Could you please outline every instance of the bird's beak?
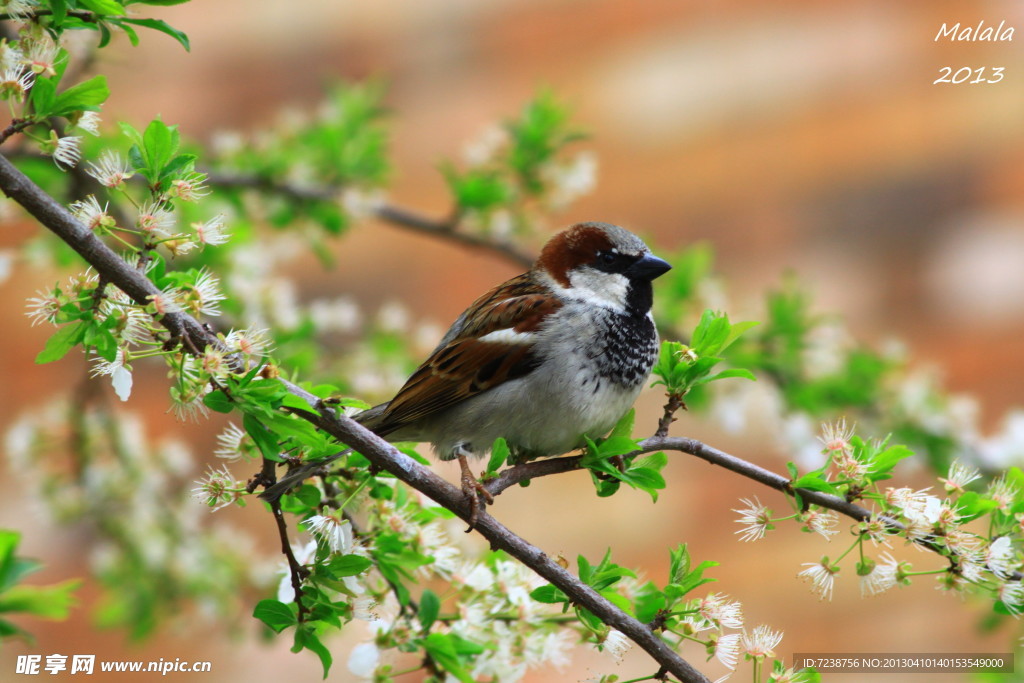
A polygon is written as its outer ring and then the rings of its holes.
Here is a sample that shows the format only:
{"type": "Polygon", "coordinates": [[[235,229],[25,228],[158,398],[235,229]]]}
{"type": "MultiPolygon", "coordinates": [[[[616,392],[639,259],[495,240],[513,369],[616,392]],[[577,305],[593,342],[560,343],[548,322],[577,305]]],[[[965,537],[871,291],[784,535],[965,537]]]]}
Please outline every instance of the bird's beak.
{"type": "Polygon", "coordinates": [[[647,254],[627,268],[624,273],[627,277],[637,279],[650,281],[655,279],[671,269],[672,267],[669,263],[662,259],[650,254],[647,254]]]}

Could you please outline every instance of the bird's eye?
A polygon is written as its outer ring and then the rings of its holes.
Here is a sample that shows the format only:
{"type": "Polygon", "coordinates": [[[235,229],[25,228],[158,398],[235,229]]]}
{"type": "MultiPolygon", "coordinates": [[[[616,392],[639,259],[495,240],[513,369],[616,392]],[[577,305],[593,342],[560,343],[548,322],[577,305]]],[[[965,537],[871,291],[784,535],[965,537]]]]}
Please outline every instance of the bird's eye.
{"type": "Polygon", "coordinates": [[[600,252],[598,256],[600,260],[603,264],[610,265],[615,263],[617,259],[617,255],[611,252],[600,252]]]}

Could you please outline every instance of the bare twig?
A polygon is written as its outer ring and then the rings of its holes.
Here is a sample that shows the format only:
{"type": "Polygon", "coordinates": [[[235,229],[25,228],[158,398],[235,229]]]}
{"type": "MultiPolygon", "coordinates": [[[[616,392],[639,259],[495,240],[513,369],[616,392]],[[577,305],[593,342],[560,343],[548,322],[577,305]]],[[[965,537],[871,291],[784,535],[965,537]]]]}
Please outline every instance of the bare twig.
{"type": "Polygon", "coordinates": [[[675,414],[681,408],[685,410],[686,407],[680,396],[675,393],[669,393],[667,402],[663,409],[664,411],[662,416],[659,420],[655,436],[659,437],[663,437],[667,436],[671,425],[676,419],[675,414]]]}
{"type": "MultiPolygon", "coordinates": [[[[534,258],[511,243],[495,241],[484,236],[458,230],[457,221],[431,218],[406,208],[383,202],[374,208],[374,213],[377,218],[394,226],[418,233],[431,235],[468,248],[489,252],[519,266],[528,267],[533,264],[534,258]]],[[[341,188],[329,186],[299,186],[258,176],[224,173],[212,171],[208,173],[208,182],[212,185],[227,188],[252,188],[298,201],[315,202],[338,202],[341,188]]]]}
{"type": "Polygon", "coordinates": [[[0,145],[10,137],[33,124],[32,120],[20,119],[16,118],[6,127],[2,130],[0,130],[0,145]]]}
{"type": "Polygon", "coordinates": [[[281,508],[279,499],[270,503],[277,527],[282,547],[282,552],[286,557],[289,568],[290,580],[294,593],[294,597],[297,608],[297,622],[303,622],[306,614],[306,609],[302,600],[302,581],[308,572],[297,560],[291,547],[286,523],[281,508]]]}
{"type": "MultiPolygon", "coordinates": [[[[692,438],[659,436],[655,435],[639,442],[640,449],[623,457],[630,459],[649,452],[670,450],[684,452],[791,496],[798,493],[804,502],[832,510],[858,521],[879,520],[895,533],[905,531],[906,527],[897,520],[874,512],[838,496],[808,489],[793,489],[790,479],[692,438]]],[[[557,458],[527,462],[504,470],[486,484],[486,488],[494,496],[521,482],[541,477],[582,469],[582,456],[568,456],[557,458]]],[[[927,538],[915,539],[915,544],[944,556],[949,550],[927,538]]],[[[1022,572],[1014,572],[1007,578],[1018,581],[1024,579],[1022,572]]]]}

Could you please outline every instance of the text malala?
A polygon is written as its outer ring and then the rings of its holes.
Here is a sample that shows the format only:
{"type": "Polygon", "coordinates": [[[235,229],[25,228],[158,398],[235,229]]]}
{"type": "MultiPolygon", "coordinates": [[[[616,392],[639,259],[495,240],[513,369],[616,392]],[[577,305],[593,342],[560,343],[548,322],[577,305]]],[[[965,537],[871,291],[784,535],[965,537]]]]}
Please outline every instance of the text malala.
{"type": "Polygon", "coordinates": [[[1011,26],[1006,26],[1006,22],[1002,21],[996,26],[988,26],[985,21],[980,21],[976,26],[970,25],[963,25],[959,22],[951,25],[943,23],[934,40],[936,42],[947,37],[951,42],[962,41],[993,41],[1012,41],[1015,29],[1011,26]]]}

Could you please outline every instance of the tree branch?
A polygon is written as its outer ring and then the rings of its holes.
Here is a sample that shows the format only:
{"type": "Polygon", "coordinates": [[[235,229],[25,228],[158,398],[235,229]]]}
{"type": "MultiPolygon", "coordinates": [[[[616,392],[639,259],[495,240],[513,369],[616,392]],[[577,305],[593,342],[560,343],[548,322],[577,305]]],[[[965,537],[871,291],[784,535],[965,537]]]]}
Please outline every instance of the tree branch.
{"type": "MultiPolygon", "coordinates": [[[[534,257],[510,243],[491,240],[484,236],[458,230],[458,223],[454,220],[433,219],[403,207],[383,202],[374,208],[374,215],[379,219],[394,226],[418,233],[430,235],[468,248],[488,252],[519,266],[528,267],[532,265],[534,257]]],[[[208,174],[208,181],[211,185],[226,188],[251,188],[303,202],[338,202],[341,187],[325,186],[299,186],[257,176],[221,173],[211,170],[208,174]]]]}
{"type": "MultiPolygon", "coordinates": [[[[485,511],[480,511],[474,528],[490,542],[492,548],[507,552],[564,592],[575,604],[591,611],[604,623],[617,629],[639,645],[669,672],[686,682],[708,680],[675,652],[645,625],[625,613],[562,567],[539,549],[513,533],[485,511]]],[[[399,479],[455,513],[468,523],[471,508],[461,490],[399,451],[390,444],[352,419],[326,411],[322,414],[298,410],[293,411],[317,427],[358,451],[374,465],[389,472],[399,479]]],[[[291,392],[314,406],[319,402],[317,397],[289,382],[282,380],[291,392]]]]}
{"type": "MultiPolygon", "coordinates": [[[[18,203],[43,225],[61,238],[98,272],[100,277],[116,285],[138,303],[149,304],[150,297],[159,293],[158,288],[140,272],[132,268],[115,252],[108,247],[62,205],[40,188],[19,170],[4,156],[0,154],[0,187],[6,195],[18,203]]],[[[198,349],[203,349],[207,344],[216,344],[216,338],[191,316],[181,313],[166,313],[159,322],[175,337],[186,338],[198,349]]]]}
{"type": "MultiPolygon", "coordinates": [[[[539,549],[513,533],[487,513],[481,512],[475,527],[491,544],[492,548],[504,550],[560,589],[577,605],[588,609],[606,624],[619,630],[641,647],[666,670],[687,683],[708,683],[708,679],[683,659],[665,642],[645,625],[618,608],[558,564],[539,549]]],[[[144,303],[159,290],[138,271],[132,268],[80,223],[67,210],[0,155],[0,189],[20,204],[43,225],[63,239],[106,279],[123,290],[137,302],[144,303]]],[[[312,411],[319,399],[291,383],[285,382],[291,392],[309,402],[311,411],[293,410],[296,414],[346,444],[355,448],[376,466],[388,472],[468,521],[471,510],[462,492],[429,469],[421,465],[351,419],[325,411],[323,415],[312,411]]],[[[191,316],[179,313],[163,315],[160,321],[172,334],[187,342],[186,347],[202,350],[207,344],[216,344],[216,338],[191,316]]]]}
{"type": "MultiPolygon", "coordinates": [[[[656,435],[639,442],[640,449],[622,457],[631,458],[650,452],[669,450],[684,452],[791,496],[798,493],[805,502],[838,512],[857,521],[879,520],[894,532],[905,531],[906,527],[899,521],[887,516],[877,514],[844,498],[813,490],[792,488],[790,479],[692,438],[660,436],[656,435]]],[[[506,489],[519,483],[540,477],[582,469],[582,456],[568,456],[523,463],[499,472],[498,476],[484,485],[493,496],[497,496],[506,489]]],[[[944,556],[947,551],[945,547],[926,538],[914,539],[917,545],[944,556]]],[[[1017,581],[1024,580],[1024,574],[1015,570],[1008,578],[1017,581]]]]}

